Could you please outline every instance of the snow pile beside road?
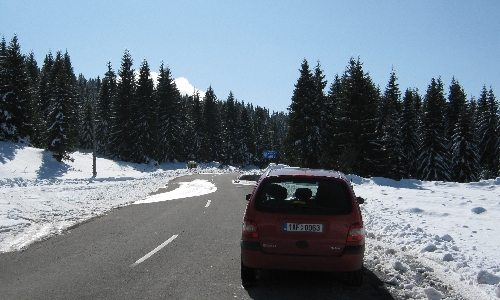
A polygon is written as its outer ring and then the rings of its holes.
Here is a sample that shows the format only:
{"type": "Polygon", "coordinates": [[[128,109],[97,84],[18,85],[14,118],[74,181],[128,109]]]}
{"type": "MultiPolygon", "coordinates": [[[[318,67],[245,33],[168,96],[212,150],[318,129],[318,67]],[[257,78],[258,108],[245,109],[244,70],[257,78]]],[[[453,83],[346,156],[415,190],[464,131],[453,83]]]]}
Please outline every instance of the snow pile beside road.
{"type": "Polygon", "coordinates": [[[71,155],[74,161],[58,163],[45,151],[12,143],[0,142],[0,253],[21,250],[33,242],[61,232],[70,227],[94,217],[101,215],[114,208],[130,204],[144,199],[150,194],[165,186],[173,178],[195,173],[211,173],[234,172],[234,168],[220,168],[218,163],[202,165],[194,169],[187,169],[184,163],[170,163],[159,166],[127,163],[109,160],[104,158],[97,158],[97,176],[92,178],[92,153],[75,152],[71,155]]]}
{"type": "Polygon", "coordinates": [[[367,234],[366,261],[379,271],[386,274],[391,292],[407,299],[442,299],[459,295],[468,299],[490,299],[500,297],[500,241],[497,237],[500,232],[498,226],[500,183],[499,179],[466,184],[437,182],[423,182],[416,180],[395,181],[382,178],[365,179],[350,175],[357,195],[366,198],[366,203],[361,205],[367,234]]]}

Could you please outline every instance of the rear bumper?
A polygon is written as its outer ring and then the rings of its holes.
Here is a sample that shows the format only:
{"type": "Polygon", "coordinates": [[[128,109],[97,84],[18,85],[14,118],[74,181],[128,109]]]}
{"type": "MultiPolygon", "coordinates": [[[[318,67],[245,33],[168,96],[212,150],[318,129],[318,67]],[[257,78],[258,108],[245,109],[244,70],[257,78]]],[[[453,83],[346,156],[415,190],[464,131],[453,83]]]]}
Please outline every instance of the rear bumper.
{"type": "Polygon", "coordinates": [[[364,245],[346,248],[343,255],[339,256],[313,256],[291,255],[268,254],[264,253],[260,250],[260,244],[257,242],[251,242],[241,241],[241,253],[242,261],[244,265],[251,268],[264,269],[289,270],[317,271],[332,272],[350,272],[359,270],[363,267],[364,249],[364,245]]]}

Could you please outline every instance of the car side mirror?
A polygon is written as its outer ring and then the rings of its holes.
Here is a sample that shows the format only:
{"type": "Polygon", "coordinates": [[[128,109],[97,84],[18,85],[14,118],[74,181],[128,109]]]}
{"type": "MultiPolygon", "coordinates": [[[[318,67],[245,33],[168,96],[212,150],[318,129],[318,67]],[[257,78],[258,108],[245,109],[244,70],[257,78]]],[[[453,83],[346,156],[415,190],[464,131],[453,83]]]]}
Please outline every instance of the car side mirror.
{"type": "Polygon", "coordinates": [[[364,198],[358,196],[357,195],[356,200],[358,204],[363,204],[365,200],[364,199],[364,198]]]}
{"type": "Polygon", "coordinates": [[[251,194],[247,194],[246,197],[246,201],[249,201],[251,197],[251,194]]]}

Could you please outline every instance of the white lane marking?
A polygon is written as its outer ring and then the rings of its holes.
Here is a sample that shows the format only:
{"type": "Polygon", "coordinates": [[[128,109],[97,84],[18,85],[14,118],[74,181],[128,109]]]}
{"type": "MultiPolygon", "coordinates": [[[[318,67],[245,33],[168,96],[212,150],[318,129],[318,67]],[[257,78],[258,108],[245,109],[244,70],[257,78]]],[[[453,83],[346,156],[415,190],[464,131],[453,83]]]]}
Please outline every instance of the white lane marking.
{"type": "Polygon", "coordinates": [[[208,200],[205,206],[205,208],[209,207],[211,203],[211,200],[208,200]]]}
{"type": "Polygon", "coordinates": [[[141,263],[150,257],[163,248],[171,242],[176,238],[179,236],[177,235],[173,235],[173,236],[160,245],[150,252],[141,258],[131,265],[130,266],[130,267],[134,267],[141,263]]]}

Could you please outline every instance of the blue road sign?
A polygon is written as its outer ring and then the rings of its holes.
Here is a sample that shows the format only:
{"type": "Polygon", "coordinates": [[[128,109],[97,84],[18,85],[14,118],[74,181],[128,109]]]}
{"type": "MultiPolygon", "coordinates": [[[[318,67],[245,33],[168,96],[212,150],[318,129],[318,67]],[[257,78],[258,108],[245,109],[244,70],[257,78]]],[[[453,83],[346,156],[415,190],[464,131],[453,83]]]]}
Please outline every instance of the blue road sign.
{"type": "Polygon", "coordinates": [[[277,155],[276,151],[272,150],[264,150],[263,153],[263,157],[269,159],[276,159],[277,155]]]}

